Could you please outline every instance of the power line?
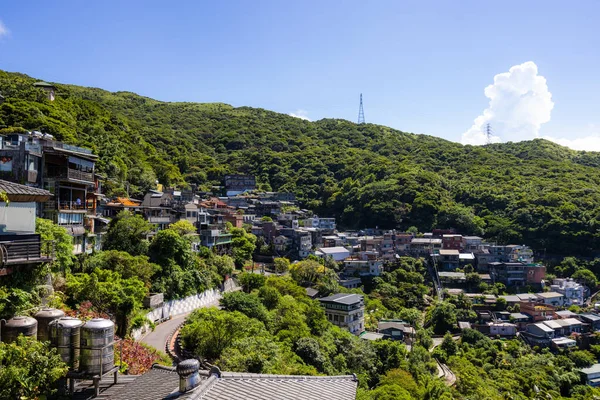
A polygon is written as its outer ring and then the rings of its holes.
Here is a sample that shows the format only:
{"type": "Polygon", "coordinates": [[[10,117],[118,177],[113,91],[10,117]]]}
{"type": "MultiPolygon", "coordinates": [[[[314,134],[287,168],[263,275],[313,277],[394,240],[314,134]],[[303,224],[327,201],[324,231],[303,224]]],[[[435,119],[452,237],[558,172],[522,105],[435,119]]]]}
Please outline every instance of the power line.
{"type": "Polygon", "coordinates": [[[360,101],[358,119],[358,124],[364,124],[365,122],[364,111],[363,107],[362,92],[360,95],[360,101]]]}

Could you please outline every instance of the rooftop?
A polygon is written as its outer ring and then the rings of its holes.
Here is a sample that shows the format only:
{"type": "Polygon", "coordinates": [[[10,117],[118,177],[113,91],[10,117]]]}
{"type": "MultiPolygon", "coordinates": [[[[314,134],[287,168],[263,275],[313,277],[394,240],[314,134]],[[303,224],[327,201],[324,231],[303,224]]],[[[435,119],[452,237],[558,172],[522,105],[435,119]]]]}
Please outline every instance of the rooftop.
{"type": "Polygon", "coordinates": [[[412,244],[440,244],[442,243],[442,239],[426,238],[413,238],[411,241],[412,244]]]}
{"type": "Polygon", "coordinates": [[[0,180],[0,192],[5,192],[10,201],[19,202],[44,202],[53,196],[51,192],[41,189],[19,184],[3,180],[0,180]]]}
{"type": "Polygon", "coordinates": [[[552,328],[547,325],[545,325],[545,322],[549,322],[550,321],[545,321],[543,322],[542,322],[534,324],[534,325],[545,332],[553,332],[553,328],[552,328]]]}
{"type": "Polygon", "coordinates": [[[593,374],[600,373],[600,364],[595,364],[590,367],[581,369],[580,372],[587,375],[588,374],[593,374]]]}
{"type": "Polygon", "coordinates": [[[511,313],[510,316],[511,317],[516,320],[523,319],[527,319],[531,318],[527,315],[522,313],[511,313]]]}
{"type": "Polygon", "coordinates": [[[439,254],[442,255],[448,255],[459,256],[459,252],[458,250],[448,249],[441,249],[440,251],[439,249],[439,254]]]}
{"type": "Polygon", "coordinates": [[[382,339],[386,336],[384,334],[373,332],[364,332],[358,336],[362,339],[369,340],[375,340],[382,339]]]}
{"type": "Polygon", "coordinates": [[[179,376],[174,367],[154,366],[151,370],[125,385],[120,385],[113,390],[109,389],[102,393],[102,398],[108,400],[164,400],[168,399],[195,400],[263,399],[261,400],[294,399],[319,400],[325,398],[329,400],[350,400],[356,398],[357,380],[354,375],[332,376],[303,376],[216,372],[200,371],[200,383],[196,388],[184,393],[179,392],[179,376]]]}
{"type": "Polygon", "coordinates": [[[329,302],[348,305],[354,304],[362,301],[363,297],[361,295],[353,294],[339,293],[330,296],[318,299],[322,302],[329,302]]]}
{"type": "Polygon", "coordinates": [[[559,297],[564,297],[563,294],[555,292],[541,292],[543,293],[538,293],[537,296],[542,298],[547,299],[559,297]]]}
{"type": "Polygon", "coordinates": [[[600,321],[600,316],[595,314],[587,313],[585,314],[581,314],[581,317],[589,321],[593,322],[600,321]]]}
{"type": "Polygon", "coordinates": [[[319,252],[320,251],[325,254],[332,254],[345,252],[349,253],[349,249],[348,251],[345,247],[338,246],[336,247],[327,247],[319,248],[319,252]]]}

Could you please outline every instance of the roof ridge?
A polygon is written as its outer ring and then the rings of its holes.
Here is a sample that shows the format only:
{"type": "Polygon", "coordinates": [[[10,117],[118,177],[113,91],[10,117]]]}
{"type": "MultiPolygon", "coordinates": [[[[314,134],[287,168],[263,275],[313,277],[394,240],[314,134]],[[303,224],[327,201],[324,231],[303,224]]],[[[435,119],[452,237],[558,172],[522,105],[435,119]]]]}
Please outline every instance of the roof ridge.
{"type": "Polygon", "coordinates": [[[357,376],[353,375],[336,375],[332,376],[326,375],[320,375],[316,376],[312,375],[290,375],[268,374],[247,373],[233,372],[221,372],[221,379],[265,379],[288,380],[347,380],[345,379],[355,380],[357,376]]]}
{"type": "Polygon", "coordinates": [[[205,380],[199,385],[191,391],[190,391],[193,395],[190,400],[201,400],[204,395],[208,393],[217,382],[219,378],[214,373],[205,380]]]}

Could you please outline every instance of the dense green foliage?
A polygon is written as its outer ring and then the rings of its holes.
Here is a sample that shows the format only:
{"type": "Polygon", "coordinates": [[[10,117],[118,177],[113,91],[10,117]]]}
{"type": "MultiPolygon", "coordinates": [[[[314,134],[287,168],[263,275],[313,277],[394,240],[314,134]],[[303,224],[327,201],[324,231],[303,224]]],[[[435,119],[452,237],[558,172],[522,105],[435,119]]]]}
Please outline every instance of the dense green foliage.
{"type": "Polygon", "coordinates": [[[41,342],[28,337],[20,336],[15,343],[0,342],[0,399],[33,399],[44,398],[55,391],[54,384],[55,380],[63,376],[67,371],[67,367],[62,361],[56,349],[51,349],[48,342],[41,342]]]}
{"type": "Polygon", "coordinates": [[[167,185],[199,184],[204,190],[220,184],[224,174],[234,172],[256,174],[260,188],[294,192],[304,205],[323,215],[336,216],[341,226],[356,227],[370,226],[429,229],[452,226],[470,234],[482,234],[501,243],[511,242],[526,243],[537,249],[565,255],[575,254],[588,255],[600,246],[599,222],[600,208],[600,157],[598,153],[573,151],[544,140],[490,145],[485,147],[465,146],[428,136],[410,134],[371,124],[356,125],[347,121],[327,119],[311,122],[264,110],[218,104],[165,103],[126,92],[111,93],[98,89],[57,84],[59,95],[54,102],[47,101],[43,93],[31,85],[35,80],[21,74],[0,72],[0,90],[7,99],[0,107],[0,125],[6,125],[5,132],[21,129],[42,129],[67,142],[90,147],[99,154],[98,169],[110,178],[106,185],[112,193],[124,193],[125,181],[129,182],[133,191],[143,191],[153,186],[156,179],[167,185]]]}

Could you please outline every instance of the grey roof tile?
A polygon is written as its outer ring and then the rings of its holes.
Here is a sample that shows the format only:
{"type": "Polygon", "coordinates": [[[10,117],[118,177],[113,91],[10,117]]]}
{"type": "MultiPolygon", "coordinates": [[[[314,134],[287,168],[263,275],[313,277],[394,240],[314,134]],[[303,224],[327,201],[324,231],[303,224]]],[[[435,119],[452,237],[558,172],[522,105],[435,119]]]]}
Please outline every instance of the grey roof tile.
{"type": "Polygon", "coordinates": [[[202,382],[196,389],[185,393],[178,393],[179,377],[173,368],[155,367],[149,371],[110,395],[110,400],[204,400],[265,400],[288,399],[319,400],[323,399],[332,400],[352,400],[356,398],[357,382],[354,376],[350,375],[342,376],[296,376],[242,373],[222,372],[220,379],[215,376],[207,377],[207,371],[200,371],[202,382]]]}

